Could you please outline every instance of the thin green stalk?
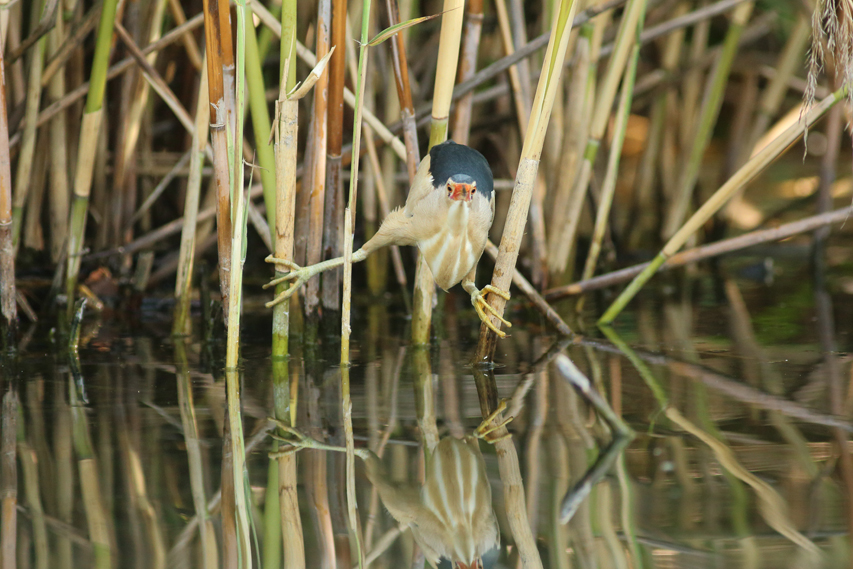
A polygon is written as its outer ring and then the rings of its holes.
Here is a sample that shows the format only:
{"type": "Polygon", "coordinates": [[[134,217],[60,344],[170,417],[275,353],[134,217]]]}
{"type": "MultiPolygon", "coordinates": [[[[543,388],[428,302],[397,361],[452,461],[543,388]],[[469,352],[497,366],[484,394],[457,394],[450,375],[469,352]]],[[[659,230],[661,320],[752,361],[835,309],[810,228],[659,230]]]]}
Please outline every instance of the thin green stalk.
{"type": "Polygon", "coordinates": [[[209,92],[206,53],[203,60],[196,111],[195,122],[191,145],[190,169],[187,184],[178,268],[175,287],[176,303],[172,331],[173,335],[188,335],[190,331],[190,312],[192,277],[193,272],[200,190],[208,135],[209,118],[209,92]]]}
{"type": "Polygon", "coordinates": [[[678,251],[694,233],[718,211],[732,196],[753,179],[768,165],[778,157],[827,111],[847,94],[847,88],[843,87],[827,97],[819,104],[813,107],[805,118],[789,127],[755,155],[706,201],[694,214],[672,237],[651,263],[638,275],[611,305],[599,320],[599,324],[608,324],[613,321],[636,294],[657,271],[663,263],[678,251]]]}
{"type": "Polygon", "coordinates": [[[356,547],[358,568],[363,567],[364,559],[359,533],[357,513],[357,500],[355,490],[354,442],[352,424],[352,407],[349,372],[350,360],[350,327],[352,284],[352,265],[355,211],[358,185],[363,100],[367,74],[368,52],[367,48],[370,19],[371,0],[362,0],[362,22],[359,49],[359,57],[353,130],[353,149],[348,204],[344,214],[344,251],[341,344],[341,385],[346,451],[346,480],[347,510],[351,545],[356,547]]]}
{"type": "Polygon", "coordinates": [[[273,148],[269,141],[271,128],[267,105],[257,37],[255,28],[251,24],[246,27],[246,73],[248,82],[249,100],[249,106],[253,127],[255,143],[255,150],[260,168],[260,175],[266,209],[267,222],[274,237],[276,208],[275,193],[275,164],[273,148]]]}
{"type": "Polygon", "coordinates": [[[622,90],[614,128],[614,134],[610,149],[607,168],[594,227],[592,241],[585,265],[582,280],[590,279],[595,270],[607,224],[614,195],[620,160],[633,98],[633,90],[635,82],[640,49],[639,37],[643,27],[645,16],[641,15],[636,28],[636,42],[625,70],[622,85],[622,90]]]}
{"type": "Polygon", "coordinates": [[[693,135],[690,153],[676,187],[676,194],[667,215],[662,232],[664,238],[670,238],[682,223],[688,210],[704,154],[713,133],[713,128],[718,118],[732,63],[737,52],[739,40],[752,12],[753,2],[746,2],[735,9],[720,56],[710,77],[700,113],[698,130],[693,135]]]}
{"type": "Polygon", "coordinates": [[[80,256],[83,246],[88,207],[94,164],[96,143],[100,127],[108,64],[118,0],[104,0],[98,30],[90,80],[90,85],[81,128],[79,149],[70,218],[67,256],[66,295],[67,315],[69,319],[73,311],[75,290],[80,267],[80,256]]]}
{"type": "MultiPolygon", "coordinates": [[[[612,110],[612,105],[630,53],[636,42],[635,37],[637,26],[645,14],[647,0],[630,0],[625,9],[618,30],[614,48],[601,86],[594,94],[595,103],[589,129],[589,136],[583,154],[583,158],[571,194],[572,207],[570,215],[560,238],[564,242],[561,252],[568,252],[575,242],[583,201],[587,191],[595,162],[612,110]]],[[[565,262],[554,259],[557,269],[565,262]]]]}

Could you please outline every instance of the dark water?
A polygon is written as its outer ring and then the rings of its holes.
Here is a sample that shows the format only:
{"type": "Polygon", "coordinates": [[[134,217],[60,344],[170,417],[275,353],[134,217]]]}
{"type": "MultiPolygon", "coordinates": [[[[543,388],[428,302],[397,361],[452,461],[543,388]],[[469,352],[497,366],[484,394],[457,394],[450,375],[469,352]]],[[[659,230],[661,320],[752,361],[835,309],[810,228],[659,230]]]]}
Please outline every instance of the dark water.
{"type": "MultiPolygon", "coordinates": [[[[586,334],[560,343],[543,319],[517,298],[511,306],[512,335],[499,342],[495,372],[477,377],[493,383],[516,419],[509,425],[522,474],[528,517],[544,567],[850,567],[849,531],[853,466],[850,455],[852,291],[843,262],[816,279],[804,257],[777,263],[774,282],[766,282],[760,257],[726,260],[720,268],[657,278],[605,336],[591,324],[611,297],[590,294],[578,326],[586,334]],[[553,356],[566,353],[638,435],[566,525],[558,521],[563,496],[611,441],[610,429],[556,369],[553,356]]],[[[220,567],[223,560],[219,503],[225,399],[221,344],[201,342],[198,330],[182,351],[170,337],[169,311],[148,300],[138,312],[87,313],[81,336],[79,376],[43,326],[37,330],[14,365],[4,368],[3,440],[4,498],[9,496],[11,472],[17,471],[17,554],[20,567],[203,567],[193,490],[211,504],[212,539],[220,567]]],[[[464,294],[454,292],[441,300],[434,324],[434,341],[426,351],[408,346],[409,322],[399,299],[357,300],[354,311],[351,383],[356,446],[381,449],[387,481],[414,484],[425,465],[418,441],[433,412],[439,436],[470,434],[483,419],[475,371],[470,367],[480,326],[464,294]]],[[[269,342],[270,315],[252,299],[243,322],[242,403],[252,507],[260,557],[267,559],[270,538],[265,534],[269,482],[271,440],[267,434],[274,401],[269,342]]],[[[298,491],[307,567],[351,566],[347,534],[344,455],[303,450],[298,456],[298,491]]],[[[294,338],[286,385],[300,429],[337,446],[343,442],[337,322],[294,338]]],[[[368,552],[388,540],[372,567],[411,567],[414,547],[410,531],[401,532],[357,459],[356,481],[361,534],[368,552]]],[[[500,533],[500,547],[485,555],[485,567],[518,567],[518,550],[509,527],[496,447],[480,442],[500,533]]],[[[574,300],[558,305],[567,319],[574,311],[574,300]]]]}

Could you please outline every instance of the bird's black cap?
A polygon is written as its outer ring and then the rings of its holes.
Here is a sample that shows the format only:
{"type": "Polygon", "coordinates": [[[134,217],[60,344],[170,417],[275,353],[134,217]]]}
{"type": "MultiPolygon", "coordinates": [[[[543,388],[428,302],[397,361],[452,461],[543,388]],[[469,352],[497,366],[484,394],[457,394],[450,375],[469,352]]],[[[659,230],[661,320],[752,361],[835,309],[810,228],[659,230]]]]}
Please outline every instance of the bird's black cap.
{"type": "Polygon", "coordinates": [[[440,144],[434,146],[429,150],[430,160],[430,172],[433,178],[433,185],[437,188],[446,183],[449,178],[456,175],[465,175],[471,177],[476,182],[477,192],[490,201],[493,188],[493,176],[488,163],[484,156],[476,150],[465,145],[457,144],[450,139],[440,144]]]}

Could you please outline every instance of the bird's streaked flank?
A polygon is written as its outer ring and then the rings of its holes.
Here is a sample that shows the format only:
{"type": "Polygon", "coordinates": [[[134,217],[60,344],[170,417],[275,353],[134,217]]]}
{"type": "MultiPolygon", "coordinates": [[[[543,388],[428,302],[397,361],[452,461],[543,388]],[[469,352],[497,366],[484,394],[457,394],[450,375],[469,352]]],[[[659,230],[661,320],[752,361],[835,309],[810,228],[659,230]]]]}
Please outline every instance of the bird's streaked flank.
{"type": "MultiPolygon", "coordinates": [[[[352,263],[363,261],[374,251],[389,245],[416,245],[424,256],[436,282],[444,291],[461,282],[481,320],[501,338],[506,335],[492,323],[486,311],[496,316],[508,327],[512,326],[486,302],[484,295],[490,291],[508,300],[510,293],[490,285],[478,290],[475,283],[476,266],[485,248],[494,216],[495,203],[492,173],[486,160],[479,152],[467,146],[448,141],[433,147],[420,164],[404,207],[395,209],[386,217],[376,234],[352,256],[352,263]]],[[[285,265],[291,268],[291,272],[268,283],[264,289],[286,281],[294,281],[292,285],[266,305],[270,307],[287,299],[305,282],[320,273],[344,264],[344,258],[340,257],[302,268],[292,262],[269,256],[265,261],[285,265]]]]}
{"type": "MultiPolygon", "coordinates": [[[[478,438],[493,443],[505,437],[492,438],[488,435],[512,421],[512,416],[498,424],[493,424],[495,417],[507,407],[503,400],[495,412],[485,419],[474,432],[459,439],[449,436],[442,438],[428,456],[422,486],[393,482],[380,458],[369,449],[357,448],[354,453],[365,461],[367,477],[376,488],[385,507],[401,525],[409,527],[415,540],[421,547],[427,560],[436,568],[441,558],[449,559],[454,569],[482,569],[482,556],[499,545],[499,528],[492,504],[491,491],[483,458],[478,445],[478,438]]],[[[282,423],[274,421],[288,436],[284,437],[273,436],[291,446],[269,455],[275,457],[305,448],[344,452],[345,448],[330,445],[317,441],[282,423]]]]}

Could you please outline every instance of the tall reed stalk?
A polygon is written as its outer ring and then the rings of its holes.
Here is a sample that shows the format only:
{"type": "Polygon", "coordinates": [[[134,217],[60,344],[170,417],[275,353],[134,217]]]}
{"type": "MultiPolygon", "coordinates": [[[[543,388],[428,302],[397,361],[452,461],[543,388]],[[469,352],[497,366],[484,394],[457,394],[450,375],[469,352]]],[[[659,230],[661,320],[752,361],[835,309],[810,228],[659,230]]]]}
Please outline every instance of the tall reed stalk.
{"type": "MultiPolygon", "coordinates": [[[[49,135],[50,147],[50,179],[48,207],[50,222],[50,230],[49,234],[51,259],[57,263],[64,255],[63,248],[67,247],[69,228],[69,161],[67,139],[68,126],[66,113],[58,113],[50,122],[49,135]]],[[[47,36],[48,57],[54,57],[59,51],[65,39],[63,17],[58,13],[55,27],[47,36]]],[[[61,100],[66,95],[66,79],[64,73],[56,73],[47,86],[48,102],[61,100]]],[[[94,144],[96,140],[88,140],[87,144],[94,144]]],[[[68,301],[73,304],[73,299],[68,301]]]]}
{"type": "Polygon", "coordinates": [[[112,41],[112,35],[118,0],[105,0],[102,8],[90,78],[90,86],[81,127],[78,157],[75,170],[74,191],[72,201],[67,256],[66,291],[67,315],[69,319],[73,312],[75,291],[80,267],[80,257],[83,247],[90,192],[98,138],[102,117],[107,68],[112,41]]]}
{"type": "MultiPolygon", "coordinates": [[[[432,107],[432,119],[430,129],[429,148],[447,140],[448,120],[458,60],[464,14],[464,0],[444,0],[442,22],[440,34],[438,59],[432,107]]],[[[423,255],[419,253],[416,272],[413,297],[412,341],[415,344],[429,344],[433,299],[435,293],[435,282],[423,255]]]]}
{"type": "Polygon", "coordinates": [[[599,320],[599,324],[610,324],[644,285],[657,271],[664,262],[677,252],[696,231],[727,203],[729,199],[751,181],[768,165],[777,158],[813,124],[836,103],[847,95],[847,88],[843,87],[830,95],[810,110],[803,120],[791,125],[756,154],[710,197],[670,239],[654,259],[629,285],[610,306],[599,320]]]}
{"type": "MultiPolygon", "coordinates": [[[[295,56],[297,0],[285,0],[282,5],[281,18],[281,46],[280,91],[274,128],[275,141],[276,181],[275,257],[286,260],[293,260],[298,130],[298,99],[288,99],[288,94],[296,85],[296,60],[295,56]]],[[[275,459],[275,472],[271,466],[267,485],[276,489],[276,499],[265,506],[278,505],[279,526],[282,540],[270,535],[272,524],[268,524],[265,538],[264,567],[279,567],[280,547],[271,544],[284,544],[284,569],[305,569],[304,543],[297,491],[296,455],[285,454],[275,459]]],[[[298,379],[291,383],[289,365],[290,302],[283,302],[275,306],[273,314],[272,345],[273,392],[274,414],[277,420],[292,426],[296,423],[298,379]]],[[[280,278],[290,269],[284,265],[276,265],[275,277],[280,278]]],[[[276,287],[276,295],[283,293],[289,283],[283,282],[276,287]]],[[[273,450],[278,449],[275,442],[273,450]]]]}

